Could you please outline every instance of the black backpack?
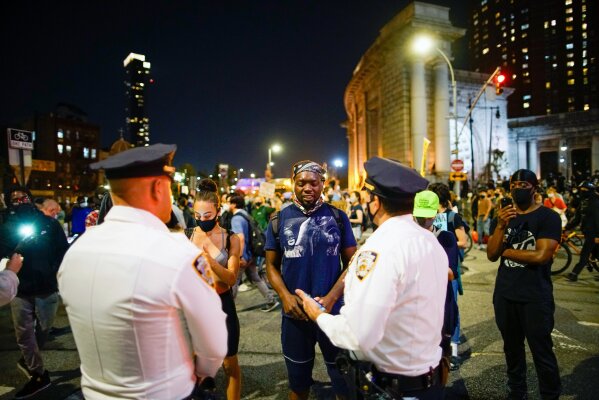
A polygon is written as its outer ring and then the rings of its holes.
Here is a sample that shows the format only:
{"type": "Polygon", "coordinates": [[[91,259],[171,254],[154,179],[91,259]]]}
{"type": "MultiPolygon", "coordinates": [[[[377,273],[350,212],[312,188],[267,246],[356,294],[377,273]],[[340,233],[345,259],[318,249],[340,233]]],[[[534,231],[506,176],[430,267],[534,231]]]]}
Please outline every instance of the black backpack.
{"type": "Polygon", "coordinates": [[[265,248],[266,238],[265,233],[259,226],[256,222],[255,219],[244,210],[239,210],[241,211],[234,215],[240,215],[248,222],[249,232],[249,246],[251,250],[254,257],[264,257],[265,253],[264,246],[265,248]]]}

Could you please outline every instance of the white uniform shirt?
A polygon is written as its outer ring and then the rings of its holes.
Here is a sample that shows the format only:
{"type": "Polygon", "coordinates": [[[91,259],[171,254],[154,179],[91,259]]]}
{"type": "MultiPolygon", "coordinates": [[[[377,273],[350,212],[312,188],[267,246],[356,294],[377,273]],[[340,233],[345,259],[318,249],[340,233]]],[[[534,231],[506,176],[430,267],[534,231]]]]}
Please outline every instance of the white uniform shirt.
{"type": "Polygon", "coordinates": [[[227,331],[219,297],[199,274],[193,265],[199,253],[198,249],[181,234],[170,233],[163,222],[149,212],[131,207],[116,206],[111,209],[102,225],[89,228],[68,251],[58,273],[59,289],[67,311],[81,361],[82,389],[86,399],[126,398],[131,399],[180,399],[189,395],[194,388],[195,376],[214,376],[222,362],[227,350],[227,331]]]}
{"type": "Polygon", "coordinates": [[[18,289],[19,281],[17,275],[11,270],[4,270],[0,272],[0,306],[7,304],[15,297],[18,289]]]}
{"type": "Polygon", "coordinates": [[[433,233],[422,228],[413,221],[412,214],[387,219],[373,234],[354,256],[345,279],[345,306],[341,308],[339,315],[321,314],[317,320],[319,326],[336,346],[355,351],[360,359],[371,361],[380,371],[411,376],[422,375],[438,365],[442,354],[440,345],[447,285],[448,258],[433,233]]]}

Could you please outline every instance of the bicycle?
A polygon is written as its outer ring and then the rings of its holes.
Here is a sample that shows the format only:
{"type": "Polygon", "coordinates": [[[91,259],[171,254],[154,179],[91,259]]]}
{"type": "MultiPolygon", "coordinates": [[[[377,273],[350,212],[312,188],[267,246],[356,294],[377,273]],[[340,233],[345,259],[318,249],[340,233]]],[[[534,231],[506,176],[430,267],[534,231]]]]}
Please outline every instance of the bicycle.
{"type": "MultiPolygon", "coordinates": [[[[556,275],[568,269],[572,260],[573,253],[580,256],[584,235],[581,234],[574,231],[570,233],[564,231],[562,234],[560,243],[556,249],[553,256],[553,263],[551,269],[551,274],[556,275]]],[[[591,259],[589,262],[589,266],[599,272],[599,262],[595,259],[591,259]]]]}

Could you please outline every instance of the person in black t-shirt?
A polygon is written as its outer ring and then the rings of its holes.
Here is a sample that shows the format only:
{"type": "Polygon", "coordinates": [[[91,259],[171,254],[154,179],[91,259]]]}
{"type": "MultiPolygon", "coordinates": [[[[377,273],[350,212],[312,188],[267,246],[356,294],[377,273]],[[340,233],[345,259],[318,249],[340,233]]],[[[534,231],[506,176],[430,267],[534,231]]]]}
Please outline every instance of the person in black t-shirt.
{"type": "Polygon", "coordinates": [[[362,236],[363,231],[364,219],[364,210],[360,203],[360,193],[356,191],[353,191],[350,196],[351,205],[349,218],[352,228],[353,233],[356,240],[360,240],[362,236]]]}
{"type": "Polygon", "coordinates": [[[554,308],[553,289],[550,274],[552,258],[561,236],[561,221],[558,214],[548,208],[535,204],[533,200],[538,184],[537,176],[531,171],[522,169],[513,174],[510,181],[510,190],[514,205],[506,205],[499,209],[497,217],[493,222],[487,249],[487,256],[490,261],[500,260],[493,299],[496,322],[503,338],[508,377],[509,399],[527,399],[526,360],[524,342],[525,337],[532,353],[539,382],[539,388],[542,399],[558,399],[561,391],[561,385],[557,360],[554,353],[551,335],[554,324],[554,308]]]}

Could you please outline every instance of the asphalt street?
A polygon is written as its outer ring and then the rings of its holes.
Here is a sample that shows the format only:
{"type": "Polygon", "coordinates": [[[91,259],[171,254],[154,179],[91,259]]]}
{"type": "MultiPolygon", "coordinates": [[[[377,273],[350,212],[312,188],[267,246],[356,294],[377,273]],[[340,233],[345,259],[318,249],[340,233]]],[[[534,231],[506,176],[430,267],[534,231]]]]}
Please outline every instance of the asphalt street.
{"type": "MultiPolygon", "coordinates": [[[[459,370],[451,373],[447,393],[447,399],[505,399],[505,369],[501,338],[495,324],[491,300],[497,264],[489,262],[483,252],[473,249],[465,260],[464,295],[459,298],[462,326],[463,342],[460,346],[460,352],[464,360],[459,370]]],[[[554,292],[556,300],[556,322],[553,337],[563,383],[563,399],[599,399],[599,282],[594,279],[599,275],[585,270],[577,283],[569,283],[563,275],[554,277],[554,292]]],[[[287,399],[286,372],[280,346],[280,309],[266,314],[258,309],[264,301],[257,289],[238,294],[237,305],[241,326],[240,361],[243,377],[243,399],[287,399]]],[[[81,399],[79,361],[64,309],[61,307],[54,325],[57,329],[56,335],[48,344],[43,354],[54,385],[33,399],[81,399]]],[[[9,305],[0,308],[0,399],[12,399],[17,390],[26,382],[25,376],[16,368],[19,352],[15,342],[9,305]]],[[[317,355],[313,376],[316,382],[311,394],[311,399],[330,399],[332,395],[322,359],[317,355]]],[[[528,358],[529,399],[539,399],[535,370],[529,352],[528,358]]],[[[217,384],[223,388],[222,370],[217,377],[217,384]]]]}

